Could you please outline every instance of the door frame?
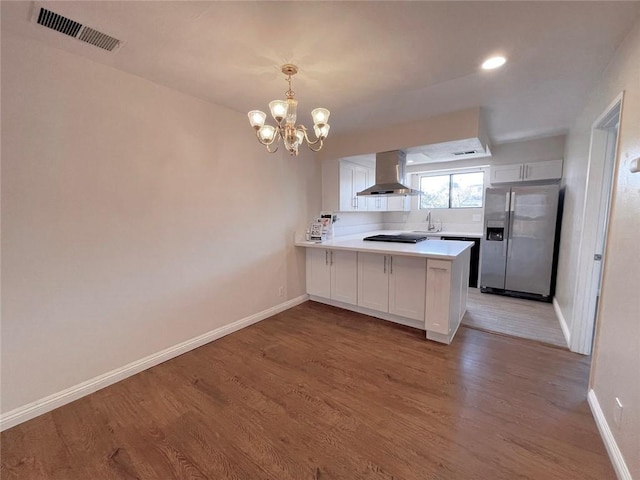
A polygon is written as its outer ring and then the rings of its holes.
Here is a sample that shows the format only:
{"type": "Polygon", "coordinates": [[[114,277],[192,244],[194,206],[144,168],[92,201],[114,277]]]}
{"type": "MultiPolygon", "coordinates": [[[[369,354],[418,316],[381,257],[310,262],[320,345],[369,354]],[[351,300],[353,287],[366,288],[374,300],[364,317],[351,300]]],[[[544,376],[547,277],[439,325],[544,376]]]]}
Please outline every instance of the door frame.
{"type": "Polygon", "coordinates": [[[614,139],[610,129],[619,124],[622,112],[624,92],[621,92],[592,124],[581,228],[581,234],[579,246],[577,272],[574,293],[574,304],[570,336],[570,349],[575,352],[587,355],[591,354],[597,315],[597,296],[606,260],[604,256],[613,190],[619,143],[619,126],[616,130],[614,139]],[[597,274],[594,256],[599,252],[602,256],[599,276],[597,274]],[[602,238],[602,251],[596,252],[598,238],[602,238]],[[597,221],[593,222],[593,212],[597,212],[597,221]],[[606,205],[605,212],[601,212],[602,205],[606,205]],[[610,150],[613,139],[613,151],[610,150]]]}

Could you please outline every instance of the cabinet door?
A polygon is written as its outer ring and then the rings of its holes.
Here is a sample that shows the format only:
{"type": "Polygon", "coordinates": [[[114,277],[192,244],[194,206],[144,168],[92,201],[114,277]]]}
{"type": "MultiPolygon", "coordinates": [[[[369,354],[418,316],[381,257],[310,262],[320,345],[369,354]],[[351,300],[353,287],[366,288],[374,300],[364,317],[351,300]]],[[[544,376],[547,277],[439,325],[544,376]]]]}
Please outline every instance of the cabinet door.
{"type": "Polygon", "coordinates": [[[451,261],[427,259],[426,297],[425,308],[425,326],[426,330],[446,335],[450,334],[450,298],[451,276],[451,261]]]}
{"type": "Polygon", "coordinates": [[[354,166],[341,161],[339,171],[339,181],[340,185],[339,194],[339,201],[340,211],[352,211],[356,210],[356,200],[353,188],[354,182],[354,166]]]}
{"type": "Polygon", "coordinates": [[[307,248],[306,259],[306,272],[307,294],[327,298],[331,298],[331,271],[329,263],[329,251],[324,249],[312,248],[307,248]]]}
{"type": "Polygon", "coordinates": [[[422,258],[407,256],[389,256],[389,313],[395,314],[421,321],[425,320],[425,295],[426,273],[426,259],[422,258]]]}
{"type": "Polygon", "coordinates": [[[355,200],[356,210],[361,211],[368,211],[368,196],[357,196],[357,192],[364,190],[368,187],[368,172],[366,168],[358,166],[355,166],[353,176],[353,193],[355,200]]]}
{"type": "Polygon", "coordinates": [[[329,254],[331,270],[331,298],[338,301],[350,304],[357,304],[357,288],[358,282],[357,252],[337,250],[331,250],[329,254]]]}
{"type": "Polygon", "coordinates": [[[387,198],[380,196],[372,196],[368,198],[368,211],[387,211],[387,198]]]}
{"type": "Polygon", "coordinates": [[[387,198],[387,206],[386,211],[410,211],[410,196],[391,196],[387,198]]]}
{"type": "Polygon", "coordinates": [[[541,180],[560,179],[562,175],[562,160],[536,162],[524,164],[524,180],[530,181],[541,180]]]}
{"type": "Polygon", "coordinates": [[[513,165],[508,165],[492,166],[490,170],[490,180],[492,184],[501,183],[509,183],[522,181],[524,166],[523,164],[515,164],[513,165]]]}
{"type": "Polygon", "coordinates": [[[388,312],[388,298],[389,294],[388,275],[388,259],[386,255],[366,253],[358,252],[358,305],[380,311],[388,312]]]}

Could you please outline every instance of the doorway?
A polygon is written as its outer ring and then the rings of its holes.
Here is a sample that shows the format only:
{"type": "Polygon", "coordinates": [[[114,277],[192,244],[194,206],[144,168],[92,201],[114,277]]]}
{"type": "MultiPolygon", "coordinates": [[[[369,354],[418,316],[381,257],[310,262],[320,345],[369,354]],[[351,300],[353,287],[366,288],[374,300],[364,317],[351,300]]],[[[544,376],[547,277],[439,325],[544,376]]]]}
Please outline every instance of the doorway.
{"type": "Polygon", "coordinates": [[[619,123],[622,108],[623,94],[622,92],[592,125],[591,138],[582,225],[582,234],[579,248],[577,278],[574,294],[575,301],[572,322],[570,347],[572,351],[587,355],[591,354],[597,315],[605,254],[614,176],[617,153],[619,123]]]}

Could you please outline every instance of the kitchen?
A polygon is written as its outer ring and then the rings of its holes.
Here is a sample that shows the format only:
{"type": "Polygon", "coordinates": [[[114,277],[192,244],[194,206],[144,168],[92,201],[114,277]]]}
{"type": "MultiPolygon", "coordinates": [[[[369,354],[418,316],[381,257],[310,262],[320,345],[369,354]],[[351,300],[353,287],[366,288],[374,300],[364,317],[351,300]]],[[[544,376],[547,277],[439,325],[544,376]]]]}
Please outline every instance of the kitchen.
{"type": "MultiPolygon", "coordinates": [[[[587,201],[587,183],[600,185],[588,163],[592,124],[622,91],[625,95],[616,168],[609,250],[600,312],[599,341],[589,393],[589,405],[601,404],[598,426],[607,425],[635,474],[633,433],[637,431],[637,294],[637,176],[628,166],[637,156],[639,41],[636,10],[632,3],[588,2],[574,8],[563,2],[531,2],[525,7],[504,2],[406,2],[374,2],[367,4],[309,2],[289,11],[284,3],[222,2],[213,7],[197,2],[58,2],[62,14],[79,17],[128,41],[114,56],[38,31],[30,19],[28,2],[2,2],[2,305],[2,422],[5,429],[63,405],[229,333],[265,328],[269,322],[254,323],[305,303],[305,255],[293,242],[323,206],[322,167],[337,159],[481,136],[480,128],[491,129],[491,161],[505,165],[563,159],[563,184],[567,189],[556,295],[574,344],[580,340],[575,287],[582,256],[577,248],[594,215],[587,201]],[[287,60],[300,63],[300,113],[325,100],[312,92],[324,87],[335,122],[324,148],[317,155],[303,149],[296,158],[281,151],[271,156],[257,143],[247,123],[246,111],[269,101],[285,89],[277,68],[287,60]],[[511,55],[504,74],[479,74],[475,69],[491,45],[487,31],[509,40],[521,57],[511,55]],[[264,47],[267,28],[238,29],[244,21],[284,18],[297,27],[274,36],[280,45],[272,51],[264,47]],[[371,52],[371,36],[383,19],[392,25],[379,50],[371,52]],[[309,34],[318,23],[338,29],[316,41],[309,34]],[[181,39],[179,26],[189,23],[198,33],[181,39]],[[489,104],[489,125],[479,123],[481,105],[489,104]],[[422,45],[421,62],[394,52],[412,52],[422,45]],[[348,26],[336,22],[336,8],[344,8],[348,26]],[[436,41],[426,33],[449,31],[448,40],[436,41]],[[290,55],[318,59],[307,65],[290,55]],[[461,9],[446,22],[444,12],[461,9]],[[435,46],[447,45],[447,56],[435,46]]],[[[341,214],[335,228],[343,234],[382,230],[423,230],[427,217],[415,209],[409,212],[370,212],[341,214]]],[[[482,222],[471,211],[431,212],[445,230],[482,233],[482,222]]],[[[471,382],[499,364],[462,362],[455,367],[471,382]]],[[[474,450],[463,457],[481,469],[495,452],[474,450]]],[[[423,351],[455,351],[460,333],[448,347],[422,340],[423,351]]],[[[586,380],[575,402],[582,418],[591,418],[585,398],[586,380]]],[[[477,158],[458,165],[475,168],[490,163],[477,158]]],[[[563,448],[572,442],[567,438],[562,445],[539,443],[539,448],[563,448]]],[[[486,439],[476,435],[473,442],[479,450],[486,439]]],[[[457,411],[438,418],[459,418],[457,411]]]]}
{"type": "MultiPolygon", "coordinates": [[[[494,292],[506,291],[512,295],[551,302],[553,296],[552,285],[555,281],[554,249],[557,256],[557,238],[554,234],[558,203],[557,190],[562,171],[562,151],[565,138],[561,136],[497,146],[496,161],[490,148],[480,137],[415,147],[373,155],[361,155],[323,163],[323,209],[336,212],[338,221],[333,225],[334,241],[321,243],[326,253],[335,245],[356,249],[355,243],[364,237],[354,231],[374,233],[413,232],[430,239],[429,246],[440,245],[440,239],[473,242],[470,267],[465,270],[470,288],[475,291],[479,287],[494,292]],[[484,276],[480,261],[480,244],[482,239],[484,251],[496,243],[485,232],[487,227],[482,220],[484,190],[490,186],[519,185],[556,185],[556,194],[549,233],[536,226],[542,236],[551,235],[551,242],[533,263],[534,268],[518,267],[527,279],[522,286],[511,286],[502,279],[501,285],[493,272],[499,262],[485,253],[484,276]],[[447,201],[437,203],[418,193],[431,187],[422,181],[444,179],[447,187],[468,177],[481,184],[466,187],[475,192],[475,198],[465,201],[474,208],[456,208],[451,199],[470,195],[463,192],[446,192],[447,201]],[[517,161],[533,173],[531,178],[521,181],[501,178],[502,172],[509,169],[517,161]],[[388,211],[377,215],[383,218],[374,219],[367,211],[388,211]],[[349,226],[342,227],[341,222],[346,219],[349,226]],[[540,271],[536,278],[532,275],[535,269],[540,271]]],[[[336,303],[322,284],[322,262],[316,268],[307,260],[307,292],[316,300],[418,327],[413,321],[427,317],[427,339],[435,333],[429,331],[430,315],[442,315],[438,309],[424,307],[424,295],[408,302],[422,306],[421,311],[415,308],[408,314],[410,318],[392,318],[386,313],[382,316],[377,312],[393,312],[392,304],[380,304],[385,287],[376,291],[377,302],[372,303],[365,298],[359,299],[356,293],[365,294],[357,283],[366,280],[355,273],[355,262],[351,273],[353,295],[337,296],[347,304],[336,303]],[[365,310],[370,306],[374,307],[374,311],[365,310]]],[[[559,321],[551,322],[543,315],[529,319],[526,326],[504,325],[493,321],[479,327],[486,329],[567,346],[565,342],[557,342],[562,335],[559,321]],[[551,328],[551,334],[544,335],[551,328]]],[[[466,309],[457,309],[459,317],[446,323],[451,325],[445,344],[450,342],[466,309]]],[[[370,245],[360,242],[360,256],[370,249],[370,245]]],[[[506,251],[507,237],[497,245],[506,251]]],[[[386,273],[387,257],[379,268],[386,273]]],[[[427,304],[437,304],[427,294],[427,304]]],[[[418,281],[424,281],[424,272],[416,277],[418,281]]],[[[384,241],[407,241],[383,237],[384,241]]],[[[455,298],[468,296],[458,291],[455,298]]],[[[389,261],[393,260],[393,252],[389,251],[389,261]]],[[[364,240],[377,239],[366,235],[364,240]]],[[[518,195],[519,202],[525,197],[518,195]]],[[[423,285],[416,290],[425,290],[423,285]]],[[[502,258],[512,257],[511,253],[502,258]]]]}

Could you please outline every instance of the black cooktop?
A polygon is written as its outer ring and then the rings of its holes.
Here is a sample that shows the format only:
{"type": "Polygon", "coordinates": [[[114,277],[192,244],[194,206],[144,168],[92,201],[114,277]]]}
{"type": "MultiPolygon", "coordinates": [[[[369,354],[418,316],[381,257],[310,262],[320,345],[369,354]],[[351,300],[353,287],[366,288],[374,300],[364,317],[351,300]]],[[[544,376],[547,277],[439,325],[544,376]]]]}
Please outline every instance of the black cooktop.
{"type": "Polygon", "coordinates": [[[383,242],[406,243],[417,243],[424,240],[427,240],[428,237],[423,234],[409,233],[402,233],[400,234],[381,234],[363,238],[364,241],[378,241],[383,242]]]}

